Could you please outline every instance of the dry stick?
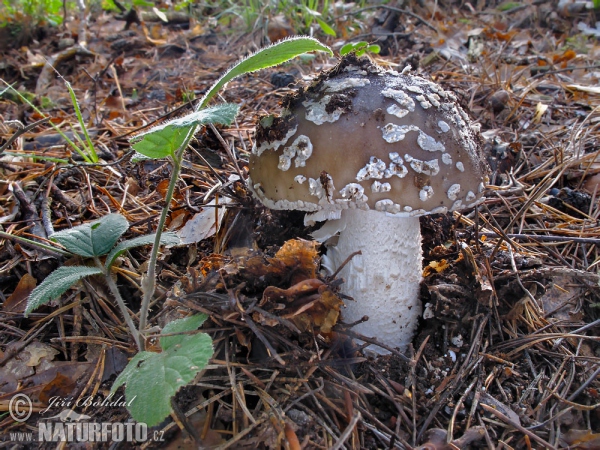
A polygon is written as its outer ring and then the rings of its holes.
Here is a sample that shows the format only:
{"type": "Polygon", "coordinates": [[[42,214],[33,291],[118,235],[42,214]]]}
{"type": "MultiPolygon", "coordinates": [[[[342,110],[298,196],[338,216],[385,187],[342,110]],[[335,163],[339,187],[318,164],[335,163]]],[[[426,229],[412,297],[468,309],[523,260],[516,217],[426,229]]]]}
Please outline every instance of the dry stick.
{"type": "Polygon", "coordinates": [[[411,364],[411,377],[412,399],[411,403],[412,411],[412,419],[413,445],[417,445],[418,440],[416,419],[417,415],[417,407],[416,403],[417,391],[417,384],[416,367],[419,360],[430,338],[429,334],[424,340],[420,346],[411,364]]]}
{"type": "Polygon", "coordinates": [[[289,329],[293,332],[297,334],[303,333],[294,325],[294,323],[289,320],[276,315],[269,312],[255,305],[250,307],[245,313],[250,314],[253,312],[257,312],[267,318],[279,322],[283,326],[289,329]]]}
{"type": "Polygon", "coordinates": [[[461,396],[457,403],[452,414],[448,428],[446,442],[449,445],[453,440],[454,425],[455,423],[457,414],[459,410],[467,396],[478,382],[480,378],[476,378],[467,388],[461,396]]]}
{"type": "Polygon", "coordinates": [[[219,132],[213,124],[209,122],[209,126],[221,144],[225,150],[233,165],[240,179],[244,178],[240,169],[238,165],[237,160],[234,155],[229,145],[225,141],[219,132]]]}
{"type": "Polygon", "coordinates": [[[21,125],[13,135],[7,140],[5,144],[0,147],[0,154],[4,152],[18,137],[50,119],[50,117],[47,117],[32,123],[26,126],[21,125]]]}
{"type": "Polygon", "coordinates": [[[480,357],[471,364],[470,363],[471,357],[475,352],[477,347],[479,347],[481,335],[489,319],[489,315],[483,318],[473,338],[472,343],[464,362],[455,377],[447,386],[440,396],[440,397],[435,406],[431,410],[428,416],[423,422],[417,437],[416,443],[420,440],[431,422],[437,414],[443,403],[462,380],[464,374],[473,369],[484,357],[480,357]]]}
{"type": "Polygon", "coordinates": [[[245,321],[248,326],[252,331],[259,339],[265,346],[269,351],[272,357],[276,359],[280,364],[284,366],[286,365],[285,361],[281,358],[275,349],[258,328],[254,322],[249,315],[245,314],[243,316],[245,321]]]}
{"type": "MultiPolygon", "coordinates": [[[[585,243],[595,245],[600,245],[600,239],[593,238],[573,237],[564,236],[546,235],[515,234],[511,234],[488,232],[480,232],[479,235],[493,238],[497,238],[501,237],[505,239],[516,240],[529,240],[545,242],[585,243]]],[[[459,233],[459,237],[464,237],[467,233],[459,233]]]]}
{"type": "Polygon", "coordinates": [[[340,437],[334,445],[329,450],[338,450],[342,448],[346,440],[349,438],[358,422],[360,421],[362,417],[360,412],[356,411],[351,420],[340,437]]]}
{"type": "Polygon", "coordinates": [[[339,329],[338,332],[346,335],[353,338],[361,340],[369,344],[372,344],[382,348],[390,352],[396,356],[400,358],[407,363],[412,363],[412,360],[397,350],[378,341],[377,339],[364,336],[358,333],[354,332],[349,329],[339,329]]]}
{"type": "MultiPolygon", "coordinates": [[[[544,182],[532,193],[530,197],[516,214],[505,228],[505,232],[509,231],[519,218],[527,212],[529,208],[537,199],[540,195],[548,190],[551,186],[555,184],[566,168],[566,165],[555,178],[549,178],[544,182]]],[[[492,260],[499,249],[504,239],[502,236],[499,240],[490,257],[492,260]]]]}
{"type": "Polygon", "coordinates": [[[600,376],[600,365],[589,378],[572,394],[566,399],[570,402],[573,402],[575,398],[589,386],[593,381],[597,380],[598,376],[600,376]]]}
{"type": "Polygon", "coordinates": [[[538,436],[534,433],[526,429],[519,424],[518,424],[499,411],[481,402],[480,406],[486,411],[494,415],[517,430],[531,438],[542,445],[552,450],[558,450],[557,448],[538,436]]]}
{"type": "Polygon", "coordinates": [[[335,19],[350,15],[356,15],[364,11],[374,9],[379,9],[381,8],[400,13],[408,15],[420,21],[425,25],[435,31],[439,29],[415,13],[411,11],[385,5],[379,5],[377,6],[368,6],[354,11],[348,12],[336,17],[335,19]]]}
{"type": "Polygon", "coordinates": [[[350,261],[354,256],[361,255],[363,251],[359,250],[350,254],[342,263],[335,272],[331,275],[330,279],[335,279],[340,272],[350,261]]]}

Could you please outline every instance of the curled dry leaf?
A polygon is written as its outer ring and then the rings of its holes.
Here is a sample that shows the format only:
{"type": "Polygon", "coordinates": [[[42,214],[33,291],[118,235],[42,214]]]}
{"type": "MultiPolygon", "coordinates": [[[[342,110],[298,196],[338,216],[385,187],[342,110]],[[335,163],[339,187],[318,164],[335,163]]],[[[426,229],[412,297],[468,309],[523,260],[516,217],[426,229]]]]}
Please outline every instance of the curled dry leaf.
{"type": "Polygon", "coordinates": [[[37,282],[32,276],[26,273],[20,280],[17,286],[11,295],[6,300],[3,304],[2,308],[4,312],[23,313],[25,309],[29,295],[36,286],[37,282]]]}

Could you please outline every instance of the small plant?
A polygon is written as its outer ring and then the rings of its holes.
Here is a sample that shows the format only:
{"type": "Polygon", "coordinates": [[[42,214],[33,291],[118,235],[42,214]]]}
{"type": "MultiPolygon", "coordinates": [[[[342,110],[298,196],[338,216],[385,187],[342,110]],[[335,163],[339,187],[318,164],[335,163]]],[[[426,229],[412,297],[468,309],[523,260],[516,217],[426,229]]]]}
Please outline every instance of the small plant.
{"type": "Polygon", "coordinates": [[[180,387],[189,383],[208,363],[213,353],[212,339],[206,333],[184,334],[198,329],[207,318],[203,313],[170,322],[163,329],[159,340],[162,352],[158,353],[144,351],[137,354],[114,382],[110,393],[114,394],[119,387],[125,384],[125,396],[130,407],[129,411],[136,420],[145,423],[149,426],[156,425],[172,412],[171,399],[180,387]]]}
{"type": "Polygon", "coordinates": [[[151,426],[158,423],[171,412],[171,399],[179,388],[192,380],[197,373],[205,367],[213,352],[211,338],[205,334],[181,335],[196,330],[207,318],[201,314],[172,322],[165,326],[160,338],[162,353],[145,352],[145,333],[150,302],[155,292],[156,280],[155,269],[161,244],[176,244],[180,239],[172,233],[162,233],[168,214],[175,186],[179,177],[184,152],[199,126],[207,124],[231,124],[240,108],[233,104],[224,104],[208,107],[208,103],[231,80],[241,75],[277,65],[310,51],[322,51],[334,55],[330,48],[311,38],[299,37],[279,42],[241,60],[216,81],[201,100],[194,112],[168,122],[134,138],[132,146],[143,158],[170,158],[173,169],[156,233],[115,244],[128,227],[126,219],[118,214],[111,214],[96,221],[53,234],[50,239],[59,243],[71,254],[92,259],[94,266],[64,266],[51,273],[30,295],[25,314],[61,295],[76,282],[87,276],[102,275],[115,298],[140,351],[131,361],[114,383],[112,392],[124,384],[130,412],[135,420],[144,422],[151,426]],[[118,256],[129,248],[153,243],[147,272],[142,278],[141,286],[143,297],[139,315],[139,326],[136,328],[112,277],[110,268],[118,256]],[[99,258],[107,254],[103,264],[99,258]]]}
{"type": "MultiPolygon", "coordinates": [[[[127,221],[121,214],[110,214],[95,221],[55,233],[49,238],[64,247],[71,256],[76,255],[93,261],[93,266],[63,266],[55,270],[39,285],[30,294],[25,311],[25,318],[35,309],[62,295],[76,282],[87,276],[102,275],[116,301],[138,347],[141,348],[138,331],[111,275],[111,268],[117,258],[125,251],[135,247],[151,244],[155,242],[155,235],[148,235],[121,242],[116,246],[117,239],[130,227],[127,221]],[[99,258],[107,254],[104,264],[99,258]]],[[[164,233],[161,238],[161,244],[175,245],[179,243],[179,237],[174,233],[164,233]]]]}
{"type": "Polygon", "coordinates": [[[379,45],[373,44],[370,45],[367,41],[360,41],[353,43],[348,43],[341,47],[339,51],[340,55],[343,56],[349,53],[354,52],[358,58],[363,55],[367,52],[377,54],[379,53],[381,49],[379,45]]]}
{"type": "MultiPolygon", "coordinates": [[[[280,64],[306,52],[315,51],[322,51],[333,54],[330,48],[311,38],[299,37],[279,42],[261,50],[237,63],[215,82],[198,104],[196,111],[166,123],[134,138],[133,148],[139,153],[148,158],[170,158],[173,169],[165,200],[165,205],[160,218],[154,244],[148,265],[148,270],[142,281],[143,298],[140,313],[139,331],[143,333],[146,327],[149,306],[155,290],[155,270],[161,238],[161,232],[166,222],[175,186],[179,177],[184,152],[199,126],[211,123],[231,124],[240,108],[233,104],[224,104],[208,107],[208,103],[230,81],[238,76],[280,64]]],[[[160,339],[164,356],[153,356],[143,351],[130,361],[124,372],[115,383],[113,390],[122,384],[126,385],[126,395],[136,395],[141,392],[146,399],[141,405],[132,406],[129,410],[135,420],[149,420],[152,424],[163,419],[171,410],[170,400],[180,386],[187,384],[206,364],[197,364],[206,354],[198,349],[194,350],[196,345],[200,345],[193,340],[177,341],[160,339]],[[182,370],[174,385],[171,376],[177,367],[182,370]],[[148,390],[149,383],[156,383],[153,396],[148,390]],[[188,359],[181,360],[181,355],[188,359]]],[[[173,325],[180,331],[187,331],[200,327],[191,319],[182,325],[173,325]]],[[[192,336],[197,339],[204,339],[197,336],[192,336]]],[[[212,350],[206,360],[212,356],[212,350]]]]}
{"type": "Polygon", "coordinates": [[[63,0],[2,0],[0,7],[0,26],[5,26],[10,23],[28,25],[28,26],[59,25],[63,22],[63,16],[64,8],[72,8],[76,3],[72,1],[63,2],[63,0]]]}
{"type": "MultiPolygon", "coordinates": [[[[97,163],[99,159],[93,143],[90,137],[85,123],[74,91],[69,82],[63,79],[66,87],[69,93],[72,104],[79,124],[84,136],[85,140],[81,138],[80,134],[76,130],[72,129],[74,138],[79,142],[79,146],[63,132],[61,128],[56,125],[51,121],[49,123],[53,128],[83,159],[86,163],[97,163]]],[[[15,95],[22,101],[28,105],[44,118],[48,118],[42,111],[33,104],[33,96],[27,93],[23,93],[15,89],[5,81],[1,80],[7,87],[4,91],[0,92],[1,96],[7,91],[15,95]]]]}

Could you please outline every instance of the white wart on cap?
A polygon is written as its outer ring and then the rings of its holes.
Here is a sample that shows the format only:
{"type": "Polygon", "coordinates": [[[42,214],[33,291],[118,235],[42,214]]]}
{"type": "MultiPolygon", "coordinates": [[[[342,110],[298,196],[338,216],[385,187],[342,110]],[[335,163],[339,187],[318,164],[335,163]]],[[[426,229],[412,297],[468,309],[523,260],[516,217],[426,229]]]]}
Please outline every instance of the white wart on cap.
{"type": "Polygon", "coordinates": [[[336,68],[319,76],[310,87],[286,99],[282,116],[264,116],[257,127],[256,140],[250,160],[249,186],[262,203],[273,209],[295,209],[308,211],[305,222],[329,220],[312,236],[320,240],[339,232],[337,244],[329,247],[321,263],[333,272],[345,264],[338,274],[346,281],[341,290],[355,300],[346,302],[343,318],[348,324],[368,315],[369,320],[355,326],[354,331],[377,338],[381,343],[404,350],[411,341],[422,310],[419,298],[422,263],[421,239],[418,216],[433,213],[445,213],[481,202],[487,168],[480,150],[478,130],[457,103],[455,95],[422,78],[386,70],[351,56],[343,59],[336,68]],[[348,263],[347,257],[356,254],[348,263]]]}
{"type": "Polygon", "coordinates": [[[341,210],[349,208],[372,209],[404,217],[451,211],[473,206],[481,200],[487,167],[480,152],[478,129],[459,105],[454,94],[423,78],[385,70],[366,61],[350,57],[343,60],[336,68],[319,76],[308,89],[286,99],[282,116],[266,116],[260,120],[250,161],[250,187],[264,204],[273,209],[296,209],[318,213],[314,220],[338,218],[341,210]]]}

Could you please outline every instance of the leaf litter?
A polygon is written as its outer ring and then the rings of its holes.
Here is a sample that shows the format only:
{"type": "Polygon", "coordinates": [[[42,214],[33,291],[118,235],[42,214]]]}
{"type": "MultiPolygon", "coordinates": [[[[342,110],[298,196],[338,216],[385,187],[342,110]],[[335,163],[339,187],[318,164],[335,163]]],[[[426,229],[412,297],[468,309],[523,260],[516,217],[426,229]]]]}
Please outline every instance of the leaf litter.
{"type": "MultiPolygon", "coordinates": [[[[222,97],[242,107],[235,126],[203,129],[187,153],[168,227],[180,232],[193,217],[203,217],[199,242],[163,251],[152,323],[161,327],[196,311],[211,317],[203,329],[212,335],[217,350],[201,376],[178,392],[174,420],[160,426],[171,443],[216,448],[567,448],[600,448],[600,348],[598,344],[599,267],[598,187],[600,46],[594,34],[579,34],[595,27],[594,11],[575,9],[576,2],[516,4],[507,9],[481,3],[440,5],[426,2],[404,14],[381,6],[369,37],[383,48],[379,64],[400,70],[408,65],[456,92],[466,109],[481,125],[493,173],[484,205],[460,215],[423,217],[424,278],[420,295],[426,310],[413,346],[405,356],[395,352],[376,360],[350,338],[357,337],[343,321],[344,280],[328,278],[319,272],[319,248],[309,239],[300,214],[265,210],[253,201],[243,183],[257,115],[274,111],[289,88],[272,88],[269,69],[230,83],[222,97]]],[[[23,127],[44,118],[4,94],[0,102],[2,141],[16,137],[7,148],[2,147],[0,198],[3,232],[44,241],[53,231],[93,221],[114,211],[125,215],[130,224],[127,240],[153,232],[164,198],[161,186],[172,170],[164,161],[127,162],[128,137],[177,117],[191,106],[235,59],[259,47],[260,32],[223,34],[224,25],[201,25],[182,31],[155,25],[142,32],[103,13],[93,24],[78,23],[91,32],[87,52],[70,46],[57,54],[53,38],[6,52],[1,78],[49,100],[51,121],[80,133],[65,87],[41,56],[57,61],[57,69],[72,85],[103,164],[85,166],[63,140],[46,141],[55,132],[43,121],[30,130],[23,127]]],[[[73,288],[52,306],[23,317],[23,296],[60,264],[60,256],[3,236],[0,253],[3,305],[1,313],[0,403],[5,409],[12,394],[24,388],[32,397],[36,412],[28,423],[33,427],[53,396],[107,398],[111,383],[135,348],[105,287],[91,279],[73,288]]],[[[148,250],[135,248],[117,258],[116,278],[132,311],[140,302],[139,284],[148,250]]],[[[104,407],[80,410],[98,421],[126,421],[125,409],[104,407]]],[[[318,57],[309,66],[294,62],[292,72],[305,78],[336,62],[318,57]]],[[[0,424],[4,434],[21,426],[4,416],[0,424]]]]}

